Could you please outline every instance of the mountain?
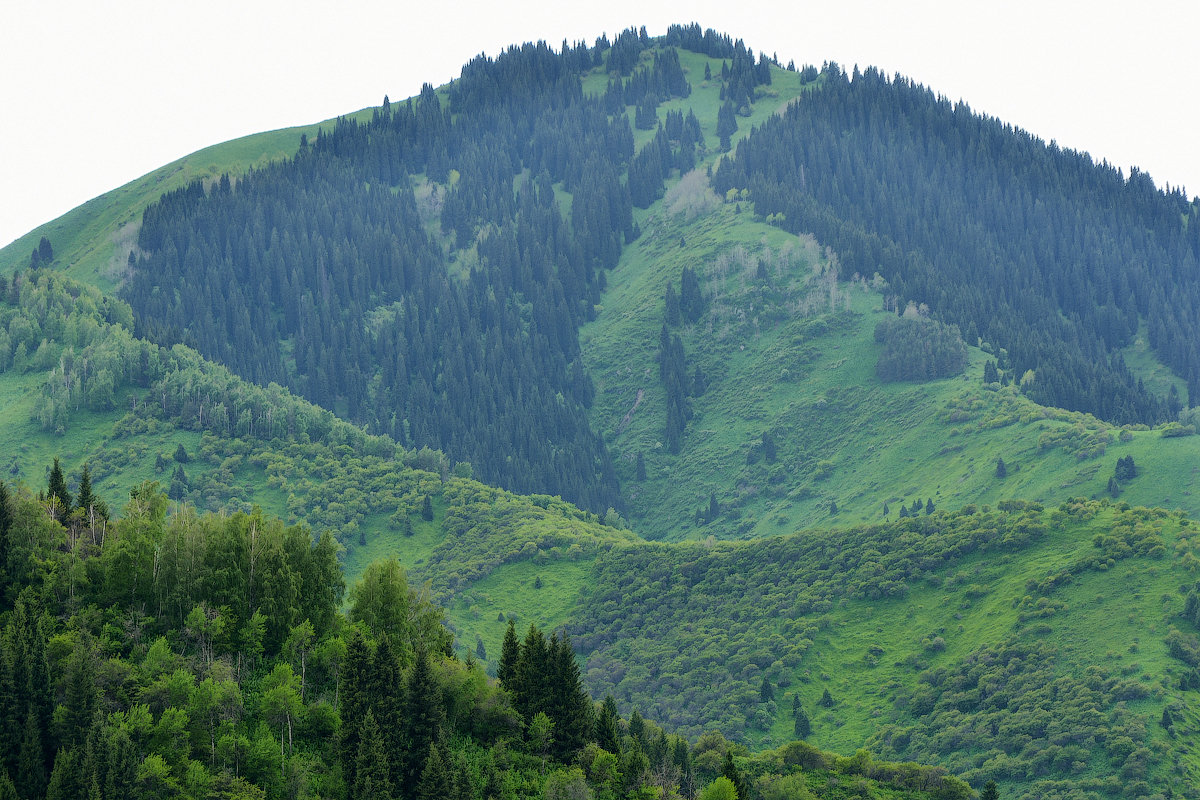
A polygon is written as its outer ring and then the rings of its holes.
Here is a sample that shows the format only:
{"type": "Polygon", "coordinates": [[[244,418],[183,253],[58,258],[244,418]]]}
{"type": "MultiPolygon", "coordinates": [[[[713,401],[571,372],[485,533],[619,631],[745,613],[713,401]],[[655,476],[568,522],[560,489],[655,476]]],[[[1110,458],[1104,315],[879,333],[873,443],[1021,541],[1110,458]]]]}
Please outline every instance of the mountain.
{"type": "Polygon", "coordinates": [[[634,29],[591,46],[526,45],[468,63],[457,82],[333,122],[221,144],[90,203],[0,252],[6,290],[0,306],[0,435],[7,478],[40,489],[57,454],[75,491],[85,462],[96,488],[113,500],[153,478],[176,500],[215,511],[265,512],[334,533],[350,580],[393,555],[446,607],[457,644],[496,671],[505,618],[570,632],[589,690],[698,740],[709,728],[758,750],[803,736],[824,747],[944,765],[974,785],[1045,798],[1192,792],[1197,640],[1191,522],[1197,441],[1192,408],[1198,204],[954,104],[905,79],[825,67],[785,68],[724,35],[680,25],[656,40],[634,29]]]}

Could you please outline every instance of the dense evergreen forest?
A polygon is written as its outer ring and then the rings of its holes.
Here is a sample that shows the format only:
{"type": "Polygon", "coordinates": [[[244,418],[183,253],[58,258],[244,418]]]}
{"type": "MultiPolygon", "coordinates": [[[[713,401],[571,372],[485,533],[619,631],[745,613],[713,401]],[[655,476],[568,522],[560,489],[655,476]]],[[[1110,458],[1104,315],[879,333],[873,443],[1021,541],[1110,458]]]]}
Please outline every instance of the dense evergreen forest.
{"type": "Polygon", "coordinates": [[[797,233],[811,233],[839,254],[843,276],[882,274],[902,307],[908,302],[922,303],[963,330],[969,345],[983,341],[1007,350],[1011,371],[1019,380],[1031,369],[1025,391],[1039,403],[1090,412],[1116,422],[1159,422],[1174,415],[1183,400],[1151,396],[1126,367],[1118,352],[1145,323],[1151,345],[1162,361],[1188,382],[1189,405],[1200,397],[1200,355],[1191,344],[1200,339],[1200,210],[1192,207],[1180,190],[1159,191],[1146,173],[1121,171],[972,111],[900,76],[892,80],[874,68],[848,75],[833,64],[826,67],[816,88],[783,115],[759,127],[713,174],[717,190],[748,189],[758,211],[797,233]]]}
{"type": "Polygon", "coordinates": [[[531,626],[521,642],[510,622],[497,684],[471,658],[457,659],[440,610],[393,559],[374,563],[350,590],[346,613],[341,610],[345,588],[333,538],[256,514],[199,515],[188,506],[174,506],[152,482],[133,491],[120,519],[92,492],[86,471],[73,495],[56,460],[47,486],[35,496],[23,486],[0,485],[0,797],[38,800],[153,798],[341,798],[463,800],[474,798],[779,798],[805,796],[851,780],[860,796],[966,799],[971,789],[939,768],[876,762],[864,753],[843,759],[800,742],[752,757],[714,732],[692,743],[632,714],[622,720],[610,699],[597,706],[584,691],[569,638],[531,626]]]}
{"type": "MultiPolygon", "coordinates": [[[[409,447],[429,446],[471,463],[478,477],[517,491],[556,493],[598,513],[621,503],[610,457],[585,417],[594,392],[580,360],[577,328],[590,317],[623,245],[636,235],[630,210],[655,200],[672,169],[690,170],[704,141],[694,116],[674,118],[636,158],[627,106],[648,109],[691,90],[670,47],[636,70],[641,53],[652,45],[645,33],[628,30],[613,43],[566,46],[557,54],[543,43],[510,49],[496,59],[481,56],[466,65],[443,99],[428,85],[414,101],[384,105],[367,124],[347,119],[303,147],[292,161],[206,187],[199,182],[166,196],[145,212],[138,242],[143,255],[123,293],[136,315],[139,332],[161,343],[183,341],[260,384],[276,381],[409,447]],[[580,73],[606,62],[614,76],[603,96],[583,96],[580,73]],[[573,198],[565,215],[556,192],[573,198]],[[422,190],[424,216],[413,187],[422,190]]],[[[672,29],[672,37],[731,57],[729,91],[738,97],[770,75],[770,62],[755,59],[742,43],[688,29],[672,29]]]]}

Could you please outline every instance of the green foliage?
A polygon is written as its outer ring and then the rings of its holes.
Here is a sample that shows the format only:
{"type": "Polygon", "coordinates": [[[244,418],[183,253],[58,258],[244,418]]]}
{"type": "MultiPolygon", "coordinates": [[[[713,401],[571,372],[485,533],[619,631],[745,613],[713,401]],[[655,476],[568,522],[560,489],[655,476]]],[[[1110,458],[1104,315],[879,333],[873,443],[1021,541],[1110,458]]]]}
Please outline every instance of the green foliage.
{"type": "Polygon", "coordinates": [[[876,375],[883,381],[924,381],[956,375],[963,371],[967,363],[967,352],[956,326],[950,326],[914,313],[903,317],[888,319],[877,324],[874,335],[876,343],[883,344],[876,365],[876,375]]]}

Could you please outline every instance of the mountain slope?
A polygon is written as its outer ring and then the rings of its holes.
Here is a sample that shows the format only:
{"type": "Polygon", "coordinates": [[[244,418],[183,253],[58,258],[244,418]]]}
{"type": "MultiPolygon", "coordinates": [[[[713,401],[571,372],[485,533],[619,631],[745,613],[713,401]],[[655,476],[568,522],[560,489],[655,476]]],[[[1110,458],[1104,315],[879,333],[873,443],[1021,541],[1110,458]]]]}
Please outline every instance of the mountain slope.
{"type": "MultiPolygon", "coordinates": [[[[570,631],[586,660],[589,687],[695,735],[710,727],[759,748],[797,736],[802,710],[814,742],[848,752],[866,742],[889,757],[927,759],[1030,796],[1185,794],[1196,765],[1189,738],[1196,722],[1192,526],[1183,516],[1138,505],[1195,511],[1193,412],[1173,407],[1169,388],[1187,384],[1163,326],[1186,325],[1190,294],[1168,315],[1154,299],[1188,271],[1192,212],[1138,179],[1119,187],[1109,172],[933,100],[917,87],[817,70],[785,71],[726,38],[679,27],[657,42],[635,33],[558,53],[534,44],[469,64],[456,84],[336,123],[269,166],[256,161],[262,142],[221,148],[230,177],[180,185],[144,212],[133,272],[116,299],[87,224],[110,228],[136,218],[148,196],[141,182],[97,218],[84,208],[52,268],[12,273],[0,311],[0,466],[37,488],[52,457],[71,444],[73,480],[85,460],[109,497],[156,477],[173,495],[212,509],[259,507],[336,533],[351,577],[377,556],[396,555],[448,605],[458,647],[496,664],[505,617],[570,631]],[[1087,309],[1066,307],[1053,331],[1074,344],[1021,340],[1006,309],[1046,276],[1056,244],[992,231],[921,177],[928,164],[900,130],[880,144],[867,135],[907,103],[938,121],[925,135],[951,161],[973,151],[947,131],[982,130],[1041,164],[1068,162],[1080,185],[1038,185],[1062,211],[1080,187],[1099,186],[1122,200],[1120,222],[1048,223],[1046,236],[1113,241],[1134,266],[1126,274],[1109,253],[1087,309]],[[938,281],[962,237],[999,272],[938,281]],[[910,213],[863,196],[901,176],[927,195],[910,213]],[[1041,393],[1058,375],[1080,379],[1071,396],[1041,393]],[[1092,409],[1115,422],[1034,403],[1038,398],[1092,409]],[[1140,276],[1159,281],[1146,299],[1123,297],[1140,276]],[[1155,271],[1173,247],[1183,253],[1170,280],[1155,271]],[[839,119],[830,97],[869,121],[839,119]],[[807,153],[800,129],[825,145],[807,153]],[[958,316],[976,302],[989,317],[958,316]],[[897,175],[867,168],[895,161],[897,175]]],[[[977,155],[963,171],[964,187],[993,173],[977,155]]],[[[29,258],[8,248],[2,264],[29,258]]],[[[1043,297],[1061,301],[1072,282],[1043,297]]]]}

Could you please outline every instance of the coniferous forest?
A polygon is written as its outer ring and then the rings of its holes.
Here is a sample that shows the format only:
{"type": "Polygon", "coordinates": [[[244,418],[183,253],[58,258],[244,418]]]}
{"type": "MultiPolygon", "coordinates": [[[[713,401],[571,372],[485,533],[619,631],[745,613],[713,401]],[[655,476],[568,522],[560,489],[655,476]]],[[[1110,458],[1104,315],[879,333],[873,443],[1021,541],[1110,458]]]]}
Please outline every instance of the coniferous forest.
{"type": "Polygon", "coordinates": [[[1200,202],[981,114],[897,74],[788,64],[698,24],[551,47],[542,41],[471,59],[455,82],[304,130],[279,157],[156,174],[143,201],[113,195],[112,262],[96,270],[83,223],[41,227],[0,257],[0,798],[382,798],[386,800],[775,800],[826,798],[1089,800],[1195,797],[1200,767],[1200,538],[1195,525],[1200,385],[1200,202]]]}
{"type": "Polygon", "coordinates": [[[1130,342],[1142,323],[1159,358],[1188,383],[1189,399],[1200,397],[1200,357],[1192,344],[1200,338],[1196,275],[1200,265],[1200,213],[1179,190],[1163,193],[1144,172],[1131,175],[977,113],[901,76],[891,79],[874,68],[848,75],[835,64],[825,66],[819,86],[785,114],[759,127],[714,173],[716,190],[748,189],[760,214],[777,216],[790,231],[809,232],[838,252],[843,276],[880,274],[890,285],[900,304],[921,302],[963,331],[969,345],[984,341],[1007,350],[1017,377],[1034,370],[1026,391],[1038,403],[1089,412],[1117,422],[1160,422],[1172,415],[1165,398],[1151,396],[1127,368],[1117,350],[1130,342]]]}

